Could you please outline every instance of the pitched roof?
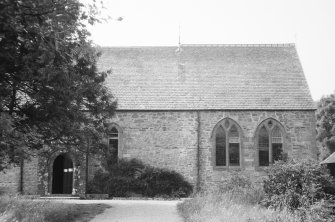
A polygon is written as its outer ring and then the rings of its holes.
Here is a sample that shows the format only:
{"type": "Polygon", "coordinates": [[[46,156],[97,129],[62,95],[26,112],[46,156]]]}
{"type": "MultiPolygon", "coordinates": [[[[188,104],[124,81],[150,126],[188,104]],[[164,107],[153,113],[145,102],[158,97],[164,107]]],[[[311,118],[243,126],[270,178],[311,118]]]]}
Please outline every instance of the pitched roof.
{"type": "Polygon", "coordinates": [[[114,95],[118,100],[118,109],[123,110],[232,110],[238,109],[265,110],[302,110],[315,109],[294,44],[282,44],[280,45],[182,45],[178,51],[178,47],[120,47],[102,48],[102,55],[98,61],[98,68],[102,70],[111,69],[113,73],[107,78],[107,83],[114,95]]]}
{"type": "Polygon", "coordinates": [[[331,155],[321,162],[320,163],[320,164],[324,164],[335,163],[335,152],[331,154],[331,155]]]}

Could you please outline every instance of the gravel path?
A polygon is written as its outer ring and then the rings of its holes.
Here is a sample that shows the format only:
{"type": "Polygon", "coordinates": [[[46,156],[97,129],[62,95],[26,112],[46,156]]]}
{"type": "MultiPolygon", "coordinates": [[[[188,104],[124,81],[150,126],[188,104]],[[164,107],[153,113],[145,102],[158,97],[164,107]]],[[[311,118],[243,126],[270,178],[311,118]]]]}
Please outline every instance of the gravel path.
{"type": "Polygon", "coordinates": [[[107,209],[101,214],[96,216],[91,222],[182,222],[183,220],[178,214],[176,206],[180,201],[170,201],[148,200],[62,200],[62,202],[71,203],[89,204],[100,203],[106,204],[112,207],[107,209]]]}

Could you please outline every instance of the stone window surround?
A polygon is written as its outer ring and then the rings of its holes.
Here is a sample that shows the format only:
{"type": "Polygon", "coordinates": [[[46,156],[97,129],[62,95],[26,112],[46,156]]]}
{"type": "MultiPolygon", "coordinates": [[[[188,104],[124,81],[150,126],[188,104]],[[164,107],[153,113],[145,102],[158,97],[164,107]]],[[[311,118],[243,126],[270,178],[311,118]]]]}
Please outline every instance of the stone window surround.
{"type": "Polygon", "coordinates": [[[254,136],[255,144],[254,142],[255,152],[255,167],[259,169],[265,169],[270,166],[272,165],[270,156],[272,153],[272,145],[271,138],[272,136],[271,131],[277,126],[278,126],[282,134],[282,152],[285,153],[286,153],[286,149],[287,145],[286,135],[287,135],[284,127],[279,121],[275,119],[270,117],[263,120],[259,123],[256,129],[254,136]],[[260,130],[264,125],[269,134],[269,158],[269,166],[260,166],[259,163],[259,150],[258,146],[259,132],[260,130]],[[268,121],[272,121],[273,126],[272,126],[270,130],[267,125],[268,121]]]}
{"type": "MultiPolygon", "coordinates": [[[[226,117],[218,122],[215,126],[212,132],[211,140],[213,149],[212,150],[212,165],[214,170],[220,170],[235,169],[239,169],[243,167],[243,138],[244,138],[242,129],[238,123],[234,120],[232,118],[226,117]],[[223,126],[224,129],[226,129],[226,127],[224,127],[226,120],[228,120],[230,124],[229,128],[230,130],[231,125],[235,125],[239,133],[239,159],[240,163],[239,166],[229,166],[229,156],[227,155],[228,151],[228,147],[226,147],[226,159],[228,159],[228,162],[226,162],[226,166],[216,166],[216,133],[217,129],[221,126],[223,126]]],[[[228,133],[227,131],[226,134],[228,133]]]]}
{"type": "MultiPolygon", "coordinates": [[[[123,140],[123,131],[121,127],[116,123],[112,122],[114,123],[109,123],[107,126],[108,131],[111,131],[114,127],[118,132],[118,158],[119,160],[122,156],[123,140]]],[[[107,133],[107,142],[109,145],[109,139],[111,138],[107,133]]]]}

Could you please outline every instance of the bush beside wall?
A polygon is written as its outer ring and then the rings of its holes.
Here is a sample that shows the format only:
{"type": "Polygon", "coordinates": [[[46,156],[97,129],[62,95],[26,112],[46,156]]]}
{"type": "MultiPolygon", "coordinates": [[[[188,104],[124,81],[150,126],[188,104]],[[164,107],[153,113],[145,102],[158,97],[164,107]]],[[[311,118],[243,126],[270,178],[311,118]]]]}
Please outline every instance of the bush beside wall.
{"type": "Polygon", "coordinates": [[[132,196],[155,197],[161,197],[174,198],[185,197],[191,194],[193,190],[192,186],[177,172],[153,167],[144,164],[136,159],[128,160],[121,159],[116,163],[110,164],[106,167],[106,171],[98,170],[95,174],[93,180],[90,181],[88,185],[88,193],[107,193],[113,197],[128,197],[132,196]]]}
{"type": "Polygon", "coordinates": [[[285,212],[278,212],[274,210],[263,207],[259,204],[261,202],[264,195],[262,188],[251,183],[250,179],[243,174],[233,173],[233,175],[224,183],[218,188],[210,191],[201,192],[197,194],[191,199],[185,201],[177,206],[180,214],[186,222],[217,222],[221,221],[228,222],[298,222],[295,216],[285,212]]]}
{"type": "Polygon", "coordinates": [[[286,209],[295,214],[299,214],[301,218],[305,218],[315,216],[317,216],[325,221],[331,220],[329,221],[335,221],[335,213],[332,213],[335,202],[334,201],[334,197],[330,191],[330,187],[334,186],[334,180],[332,176],[330,176],[329,171],[326,167],[321,165],[316,161],[313,160],[297,161],[292,160],[288,162],[276,162],[269,170],[267,179],[264,180],[264,198],[262,202],[264,206],[269,207],[273,209],[280,210],[286,209]]]}
{"type": "Polygon", "coordinates": [[[232,173],[230,178],[217,189],[196,194],[193,198],[185,201],[178,205],[178,211],[182,215],[186,222],[202,221],[211,222],[223,221],[232,222],[298,222],[335,222],[335,211],[334,196],[329,193],[329,186],[334,186],[334,182],[327,169],[314,161],[309,161],[297,162],[292,160],[288,162],[278,162],[268,168],[267,176],[262,185],[253,184],[249,178],[242,173],[232,173]]]}

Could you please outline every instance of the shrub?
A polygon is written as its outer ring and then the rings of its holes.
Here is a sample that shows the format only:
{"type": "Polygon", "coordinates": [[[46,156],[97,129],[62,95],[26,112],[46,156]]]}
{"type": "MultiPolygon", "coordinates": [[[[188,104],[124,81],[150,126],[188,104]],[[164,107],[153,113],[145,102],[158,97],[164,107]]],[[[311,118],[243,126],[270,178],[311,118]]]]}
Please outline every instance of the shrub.
{"type": "Polygon", "coordinates": [[[183,218],[185,222],[216,222],[220,221],[229,222],[301,222],[297,216],[292,214],[288,212],[282,211],[278,212],[271,209],[264,208],[259,205],[249,205],[241,204],[231,200],[227,197],[225,193],[219,193],[212,191],[213,192],[200,193],[195,195],[193,199],[186,200],[183,202],[177,205],[178,212],[183,218]]]}
{"type": "Polygon", "coordinates": [[[252,187],[252,184],[251,179],[241,173],[236,172],[232,172],[229,178],[220,185],[220,189],[224,191],[226,191],[238,188],[248,188],[252,187]]]}
{"type": "Polygon", "coordinates": [[[332,186],[333,180],[327,169],[316,162],[311,160],[298,162],[292,160],[288,162],[277,162],[269,169],[268,178],[264,180],[264,187],[265,197],[263,201],[263,205],[280,210],[287,209],[292,212],[301,213],[300,217],[305,217],[311,209],[320,212],[328,211],[326,209],[320,210],[320,203],[325,201],[327,202],[332,201],[332,196],[326,193],[327,187],[332,186]],[[319,206],[316,209],[315,206],[319,206]]]}
{"type": "Polygon", "coordinates": [[[155,168],[147,168],[143,173],[140,178],[142,180],[145,187],[144,195],[149,197],[158,196],[162,196],[166,195],[170,197],[184,197],[189,195],[192,191],[192,186],[186,181],[184,179],[181,175],[173,171],[169,171],[155,168]]]}
{"type": "Polygon", "coordinates": [[[100,169],[95,172],[94,179],[89,181],[87,185],[87,189],[88,193],[92,194],[101,193],[106,193],[107,191],[105,186],[104,185],[108,179],[108,173],[106,172],[104,172],[100,169]]]}
{"type": "Polygon", "coordinates": [[[241,173],[236,173],[232,172],[229,178],[219,186],[219,190],[218,192],[225,195],[225,199],[227,196],[235,202],[238,203],[251,205],[260,203],[263,198],[264,193],[262,187],[255,184],[250,180],[250,178],[245,175],[241,173]]]}
{"type": "Polygon", "coordinates": [[[198,193],[191,199],[187,200],[180,204],[178,204],[178,210],[179,212],[186,222],[200,221],[213,222],[221,221],[238,222],[300,222],[296,216],[286,212],[277,212],[271,209],[267,209],[257,204],[262,200],[263,194],[262,187],[252,183],[248,177],[240,173],[233,173],[228,180],[221,184],[218,189],[198,193]]]}
{"type": "Polygon", "coordinates": [[[164,169],[156,168],[146,165],[136,159],[128,160],[121,159],[118,163],[111,164],[106,167],[107,169],[105,172],[100,170],[95,173],[93,180],[88,183],[88,193],[107,193],[111,196],[125,197],[132,196],[161,197],[185,197],[192,193],[192,187],[181,175],[174,171],[169,171],[164,169]]]}

